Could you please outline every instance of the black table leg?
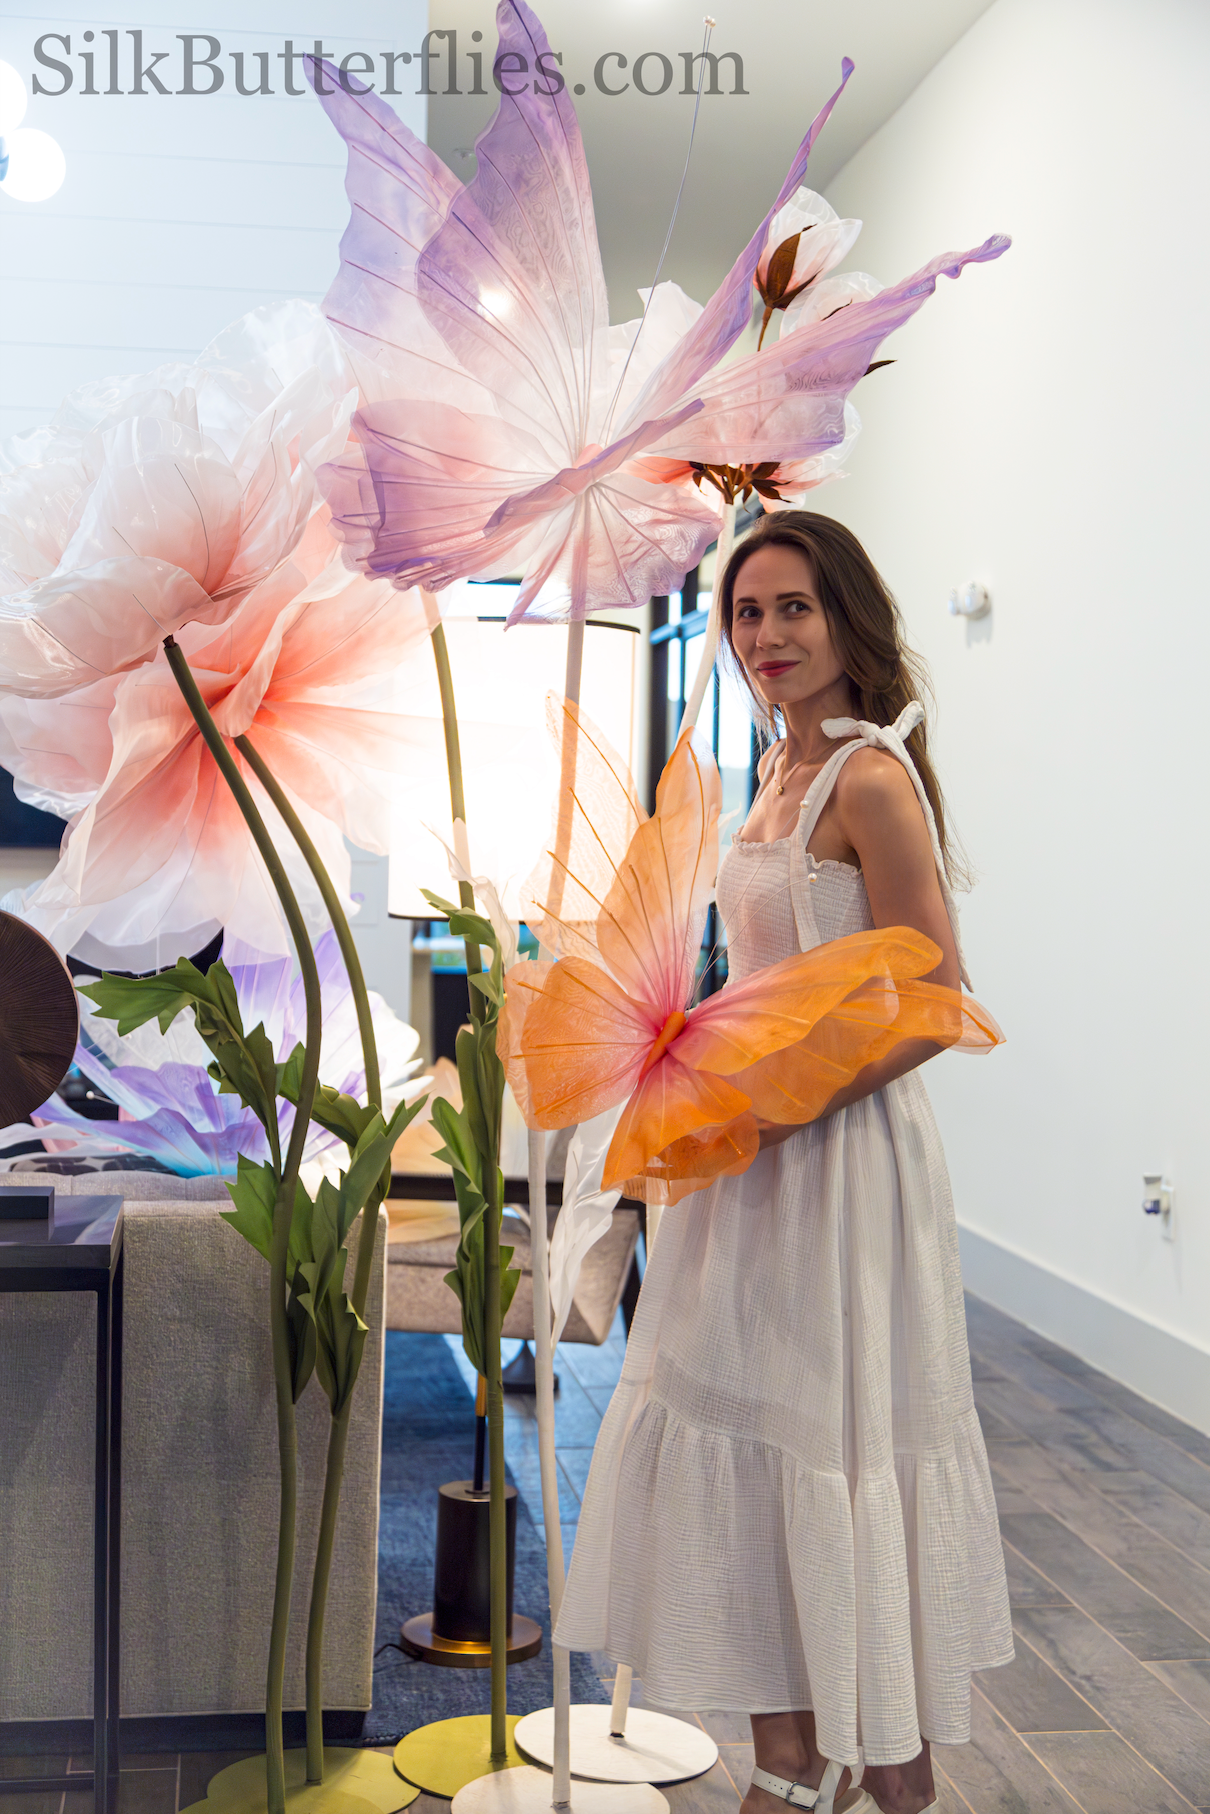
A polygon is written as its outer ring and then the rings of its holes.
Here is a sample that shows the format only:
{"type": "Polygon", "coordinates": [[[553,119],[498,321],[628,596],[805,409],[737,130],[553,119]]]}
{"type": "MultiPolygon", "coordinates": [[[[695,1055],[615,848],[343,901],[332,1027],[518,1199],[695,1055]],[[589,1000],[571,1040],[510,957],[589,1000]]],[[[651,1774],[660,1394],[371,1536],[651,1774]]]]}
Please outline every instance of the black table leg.
{"type": "Polygon", "coordinates": [[[0,1776],[0,1797],[14,1793],[55,1794],[93,1789],[95,1814],[117,1814],[120,1747],[120,1465],[124,1254],[122,1242],[122,1200],[116,1196],[65,1198],[53,1219],[21,1225],[15,1235],[3,1231],[10,1225],[0,1225],[0,1292],[79,1292],[96,1294],[96,1369],[95,1394],[93,1577],[94,1770],[67,1773],[63,1778],[0,1776]],[[67,1230],[74,1236],[56,1249],[50,1238],[67,1230]]]}
{"type": "Polygon", "coordinates": [[[108,1753],[109,1809],[116,1809],[120,1758],[120,1679],[121,1645],[120,1601],[121,1579],[121,1472],[123,1308],[125,1252],[123,1247],[114,1271],[111,1299],[111,1337],[109,1459],[108,1650],[108,1753]]]}
{"type": "Polygon", "coordinates": [[[109,1753],[110,1749],[109,1706],[110,1674],[109,1620],[110,1616],[111,1502],[110,1470],[113,1344],[112,1340],[113,1294],[109,1275],[97,1289],[96,1356],[96,1419],[94,1513],[94,1582],[93,1605],[94,1637],[94,1759],[93,1776],[94,1814],[111,1814],[109,1753]]]}

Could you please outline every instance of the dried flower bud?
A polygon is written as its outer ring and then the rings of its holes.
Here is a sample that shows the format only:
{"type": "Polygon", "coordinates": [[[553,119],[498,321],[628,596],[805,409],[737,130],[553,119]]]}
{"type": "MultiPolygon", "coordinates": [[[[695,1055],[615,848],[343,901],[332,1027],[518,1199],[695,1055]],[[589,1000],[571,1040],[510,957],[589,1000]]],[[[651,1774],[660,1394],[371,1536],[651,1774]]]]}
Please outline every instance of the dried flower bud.
{"type": "Polygon", "coordinates": [[[787,309],[808,287],[847,256],[860,231],[861,221],[841,220],[822,197],[810,190],[801,187],[773,217],[753,281],[764,308],[759,346],[775,311],[787,309]]]}

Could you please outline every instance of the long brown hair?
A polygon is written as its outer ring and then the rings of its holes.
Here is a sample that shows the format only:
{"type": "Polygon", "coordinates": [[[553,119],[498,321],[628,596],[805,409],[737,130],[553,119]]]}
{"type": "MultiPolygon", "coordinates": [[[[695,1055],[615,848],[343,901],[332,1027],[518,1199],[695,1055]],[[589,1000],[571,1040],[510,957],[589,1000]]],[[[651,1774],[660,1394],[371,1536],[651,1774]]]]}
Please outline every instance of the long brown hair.
{"type": "MultiPolygon", "coordinates": [[[[733,595],[739,572],[749,557],[765,546],[783,546],[799,551],[810,564],[836,652],[858,701],[858,717],[879,725],[891,724],[912,701],[931,702],[931,687],[926,664],[905,643],[901,614],[895,600],[857,538],[841,523],[814,512],[793,509],[766,513],[733,552],[722,578],[721,608],[723,633],[734,668],[751,695],[755,719],[766,742],[779,736],[778,715],[756,691],[736,651],[733,633],[733,595]]],[[[949,880],[969,885],[969,869],[963,854],[947,838],[945,802],[928,752],[925,722],[920,723],[905,741],[932,809],[949,880]]]]}

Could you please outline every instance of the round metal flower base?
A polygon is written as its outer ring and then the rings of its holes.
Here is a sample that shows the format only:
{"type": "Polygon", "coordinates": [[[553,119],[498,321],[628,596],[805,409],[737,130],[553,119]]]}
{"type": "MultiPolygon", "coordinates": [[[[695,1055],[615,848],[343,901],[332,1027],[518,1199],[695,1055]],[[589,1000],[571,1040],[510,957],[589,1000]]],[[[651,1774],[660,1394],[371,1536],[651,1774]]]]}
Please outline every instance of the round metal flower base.
{"type": "Polygon", "coordinates": [[[487,1714],[448,1719],[421,1727],[404,1737],[394,1749],[394,1767],[408,1782],[431,1794],[451,1799],[467,1784],[490,1773],[515,1769],[525,1764],[512,1739],[519,1715],[508,1715],[506,1721],[507,1757],[504,1763],[493,1763],[491,1756],[491,1719],[487,1714]]]}
{"type": "MultiPolygon", "coordinates": [[[[432,1629],[433,1612],[427,1612],[411,1618],[401,1629],[401,1647],[411,1655],[433,1665],[461,1668],[489,1668],[491,1660],[490,1642],[449,1640],[438,1635],[432,1629]]],[[[524,1615],[514,1613],[507,1648],[507,1662],[509,1666],[538,1655],[542,1644],[541,1626],[524,1615]]]]}
{"type": "MultiPolygon", "coordinates": [[[[453,1800],[452,1814],[550,1814],[553,1780],[550,1773],[528,1766],[476,1779],[461,1789],[453,1800]]],[[[655,1787],[644,1783],[576,1782],[571,1785],[570,1814],[668,1814],[669,1803],[655,1787]]]]}
{"type": "MultiPolygon", "coordinates": [[[[610,1783],[668,1783],[687,1779],[706,1773],[718,1759],[718,1747],[707,1733],[681,1719],[633,1706],[627,1710],[624,1737],[611,1736],[611,1707],[606,1704],[577,1704],[570,1707],[570,1765],[572,1776],[610,1783]]],[[[554,1709],[548,1708],[523,1717],[515,1735],[518,1748],[538,1763],[552,1767],[554,1746],[554,1709]]]]}
{"type": "MultiPolygon", "coordinates": [[[[391,1757],[372,1750],[325,1746],[323,1784],[307,1785],[305,1748],[285,1752],[286,1803],[289,1814],[397,1814],[416,1799],[420,1790],[397,1774],[391,1757]]],[[[267,1799],[265,1758],[262,1754],[241,1760],[219,1772],[209,1782],[205,1801],[197,1803],[190,1814],[265,1814],[267,1799]]]]}

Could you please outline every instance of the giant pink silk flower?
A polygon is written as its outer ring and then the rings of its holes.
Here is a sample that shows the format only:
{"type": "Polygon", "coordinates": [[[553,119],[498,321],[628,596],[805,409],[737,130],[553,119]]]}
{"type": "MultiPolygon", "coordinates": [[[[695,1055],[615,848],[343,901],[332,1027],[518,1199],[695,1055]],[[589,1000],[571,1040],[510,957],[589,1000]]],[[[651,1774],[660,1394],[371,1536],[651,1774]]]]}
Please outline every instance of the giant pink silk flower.
{"type": "MultiPolygon", "coordinates": [[[[783,336],[759,354],[720,363],[750,323],[753,283],[773,219],[799,189],[812,146],[853,69],[846,58],[840,87],[814,120],[767,215],[711,300],[666,351],[649,317],[626,366],[611,335],[587,169],[574,108],[564,87],[551,95],[529,81],[502,95],[498,112],[476,144],[477,174],[465,188],[375,95],[347,93],[329,64],[308,66],[330,78],[322,103],[347,144],[351,219],[341,244],[341,269],[323,308],[350,346],[363,400],[354,421],[358,449],[321,472],[337,531],[364,570],[438,590],[458,579],[526,575],[511,616],[563,620],[607,607],[637,606],[676,587],[718,533],[722,505],[683,477],[687,466],[807,461],[844,441],[844,398],[866,371],[881,340],[915,313],[944,274],[999,256],[1010,242],[998,235],[969,252],[945,254],[899,284],[783,336]]],[[[544,31],[525,0],[501,0],[497,13],[500,54],[518,53],[530,70],[553,65],[544,31]]]]}
{"type": "MultiPolygon", "coordinates": [[[[26,897],[23,912],[62,949],[107,955],[136,949],[194,951],[220,926],[268,954],[287,949],[279,906],[240,810],[194,723],[161,649],[153,659],[54,701],[0,700],[0,756],[30,796],[74,814],[56,870],[26,897]]],[[[349,572],[332,540],[325,509],[316,513],[291,557],[254,588],[222,627],[188,624],[177,636],[217,725],[227,739],[246,733],[294,805],[338,886],[347,890],[349,863],[344,834],[363,849],[387,850],[391,785],[406,768],[417,727],[391,709],[393,677],[432,631],[422,596],[349,572]]],[[[234,751],[317,931],[327,919],[292,840],[241,757],[234,751]]]]}
{"type": "Polygon", "coordinates": [[[141,663],[164,637],[190,621],[220,625],[297,544],[317,501],[314,468],[344,447],[355,394],[341,346],[315,305],[296,301],[260,308],[225,329],[194,362],[86,384],[67,398],[51,424],[15,438],[0,456],[0,693],[52,698],[141,663]]]}

